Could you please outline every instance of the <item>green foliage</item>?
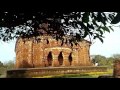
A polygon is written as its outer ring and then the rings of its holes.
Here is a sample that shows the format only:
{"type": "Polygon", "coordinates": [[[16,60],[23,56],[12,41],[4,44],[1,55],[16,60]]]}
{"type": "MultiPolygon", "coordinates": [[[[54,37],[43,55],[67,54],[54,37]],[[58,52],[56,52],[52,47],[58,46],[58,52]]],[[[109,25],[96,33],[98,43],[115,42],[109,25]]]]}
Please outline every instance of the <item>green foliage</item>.
{"type": "Polygon", "coordinates": [[[0,61],[0,76],[6,73],[6,69],[3,63],[0,61]]]}
{"type": "Polygon", "coordinates": [[[95,55],[94,59],[93,57],[93,62],[94,64],[97,63],[99,64],[99,66],[105,65],[106,61],[105,63],[106,57],[105,56],[97,55],[95,55]]]}
{"type": "Polygon", "coordinates": [[[111,56],[115,59],[113,60],[117,59],[120,59],[120,54],[113,54],[113,56],[111,56]]]}
{"type": "Polygon", "coordinates": [[[3,67],[3,64],[0,60],[0,67],[3,67]]]}
{"type": "Polygon", "coordinates": [[[113,68],[113,64],[115,59],[114,57],[108,57],[108,58],[104,56],[100,55],[93,55],[92,58],[93,56],[92,62],[95,63],[93,64],[98,63],[98,66],[108,66],[109,68],[113,68]]]}
{"type": "Polygon", "coordinates": [[[102,43],[103,41],[103,36],[104,32],[109,32],[114,29],[111,28],[113,27],[108,26],[107,23],[117,23],[120,21],[119,18],[120,15],[115,12],[106,12],[108,13],[102,12],[74,12],[70,11],[66,12],[66,11],[61,12],[51,11],[51,12],[35,10],[26,11],[12,10],[5,12],[7,11],[2,10],[0,13],[0,24],[1,28],[0,33],[0,38],[4,41],[11,40],[11,39],[19,37],[19,36],[24,37],[29,37],[33,36],[42,35],[43,33],[42,31],[38,31],[38,29],[44,29],[47,34],[52,36],[58,39],[62,40],[64,36],[70,32],[71,32],[70,35],[67,35],[71,38],[67,38],[69,42],[70,41],[79,40],[84,38],[88,36],[88,35],[94,38],[94,39],[98,38],[102,43]],[[78,30],[79,31],[74,32],[77,28],[78,30]],[[72,31],[71,31],[72,29],[76,29],[72,31]],[[45,24],[44,25],[44,26],[41,25],[45,24]]]}
{"type": "Polygon", "coordinates": [[[110,16],[113,18],[114,18],[111,23],[115,24],[120,22],[120,13],[119,11],[115,18],[113,17],[115,16],[110,16]]]}
{"type": "Polygon", "coordinates": [[[14,61],[9,61],[5,63],[0,62],[0,76],[3,75],[4,75],[5,78],[6,75],[6,71],[9,69],[13,69],[14,67],[14,61]]]}
{"type": "Polygon", "coordinates": [[[6,69],[13,69],[15,64],[14,65],[14,61],[11,60],[7,62],[4,64],[4,67],[6,67],[6,69]]]}

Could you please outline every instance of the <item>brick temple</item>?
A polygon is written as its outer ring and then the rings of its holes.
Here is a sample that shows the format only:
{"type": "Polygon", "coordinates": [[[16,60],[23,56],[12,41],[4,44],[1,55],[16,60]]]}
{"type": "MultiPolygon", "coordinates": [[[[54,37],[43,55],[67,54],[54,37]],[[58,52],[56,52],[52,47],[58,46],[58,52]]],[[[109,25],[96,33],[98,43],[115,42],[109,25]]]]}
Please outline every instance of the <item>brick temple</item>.
{"type": "MultiPolygon", "coordinates": [[[[15,49],[16,55],[16,68],[28,68],[45,67],[54,67],[71,66],[90,66],[92,65],[90,59],[90,55],[89,51],[90,47],[90,42],[86,40],[81,40],[83,41],[78,42],[78,45],[73,44],[73,46],[70,45],[70,43],[63,43],[61,46],[61,40],[57,40],[55,39],[51,36],[47,35],[47,34],[44,29],[39,29],[38,31],[43,33],[43,35],[35,37],[27,38],[18,38],[15,49]]],[[[48,26],[49,25],[44,23],[43,26],[47,30],[48,26]]],[[[66,36],[65,38],[67,38],[66,36]]]]}
{"type": "Polygon", "coordinates": [[[56,41],[58,40],[54,39],[50,36],[39,36],[38,39],[40,39],[40,42],[36,41],[37,40],[33,37],[29,39],[27,38],[25,39],[19,38],[16,43],[16,49],[15,47],[16,55],[16,68],[28,68],[43,67],[47,67],[52,66],[52,67],[69,66],[89,66],[91,65],[90,58],[89,50],[90,46],[90,42],[86,41],[87,40],[80,41],[78,45],[73,45],[71,48],[71,45],[64,43],[61,47],[61,41],[56,41]]]}

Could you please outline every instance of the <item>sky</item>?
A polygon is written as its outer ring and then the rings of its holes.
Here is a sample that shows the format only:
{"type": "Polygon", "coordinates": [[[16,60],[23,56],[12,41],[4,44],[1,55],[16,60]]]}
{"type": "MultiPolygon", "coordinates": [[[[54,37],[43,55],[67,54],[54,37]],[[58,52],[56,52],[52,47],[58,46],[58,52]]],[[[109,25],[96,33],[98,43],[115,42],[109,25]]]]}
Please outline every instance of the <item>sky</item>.
{"type": "MultiPolygon", "coordinates": [[[[95,42],[91,45],[90,50],[90,55],[99,55],[97,54],[102,55],[108,57],[112,56],[114,54],[120,54],[120,40],[119,42],[120,38],[120,28],[118,27],[114,27],[114,33],[112,30],[109,34],[107,31],[104,35],[105,36],[104,41],[104,43],[101,42],[97,39],[92,42],[95,42]]],[[[15,52],[15,44],[16,40],[14,40],[12,41],[6,42],[0,41],[0,61],[4,63],[5,62],[12,60],[15,60],[15,55],[16,57],[15,52]]]]}
{"type": "Polygon", "coordinates": [[[13,41],[6,42],[0,41],[0,61],[2,62],[6,62],[11,60],[15,60],[15,55],[16,57],[15,52],[15,44],[16,40],[11,40],[13,41]]]}
{"type": "Polygon", "coordinates": [[[114,27],[113,30],[114,28],[114,33],[112,30],[109,34],[107,31],[104,35],[105,36],[104,41],[104,43],[100,42],[101,41],[97,39],[93,42],[95,43],[91,45],[90,52],[91,55],[99,55],[97,54],[102,55],[108,57],[112,56],[114,54],[120,54],[120,27],[114,27]]]}

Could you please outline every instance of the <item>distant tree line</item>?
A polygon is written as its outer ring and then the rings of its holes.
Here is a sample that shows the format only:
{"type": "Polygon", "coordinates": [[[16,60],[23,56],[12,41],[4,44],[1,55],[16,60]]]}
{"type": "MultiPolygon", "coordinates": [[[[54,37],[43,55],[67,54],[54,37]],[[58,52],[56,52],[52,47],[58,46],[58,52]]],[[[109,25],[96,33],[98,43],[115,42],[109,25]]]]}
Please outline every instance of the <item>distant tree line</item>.
{"type": "Polygon", "coordinates": [[[120,54],[114,54],[110,57],[106,57],[102,55],[91,55],[92,62],[95,66],[97,62],[97,66],[107,66],[111,68],[113,67],[114,63],[114,61],[120,59],[120,54]]]}
{"type": "Polygon", "coordinates": [[[10,60],[10,61],[4,63],[0,61],[0,76],[3,75],[5,75],[7,70],[10,69],[14,69],[14,61],[10,60]]]}

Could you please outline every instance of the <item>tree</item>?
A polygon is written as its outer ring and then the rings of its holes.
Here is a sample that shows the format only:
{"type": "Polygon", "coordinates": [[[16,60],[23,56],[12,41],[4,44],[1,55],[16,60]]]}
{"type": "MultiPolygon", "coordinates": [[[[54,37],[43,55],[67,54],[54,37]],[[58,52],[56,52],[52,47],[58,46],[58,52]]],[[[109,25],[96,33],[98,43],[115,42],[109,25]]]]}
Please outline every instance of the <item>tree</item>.
{"type": "Polygon", "coordinates": [[[109,68],[113,68],[114,61],[118,59],[119,59],[120,55],[118,54],[114,54],[114,55],[110,57],[106,57],[101,55],[93,55],[91,56],[92,58],[92,62],[95,63],[93,64],[98,63],[99,66],[108,66],[109,68]]]}
{"type": "Polygon", "coordinates": [[[113,57],[109,57],[108,56],[106,65],[110,67],[111,68],[113,68],[114,60],[114,58],[113,57]]]}
{"type": "Polygon", "coordinates": [[[11,60],[5,63],[4,62],[4,66],[7,68],[5,69],[13,69],[15,65],[14,63],[15,62],[11,60]]]}
{"type": "Polygon", "coordinates": [[[98,63],[99,66],[105,66],[106,64],[107,58],[105,56],[99,55],[94,55],[93,59],[92,60],[94,64],[97,63],[98,63]]]}
{"type": "Polygon", "coordinates": [[[6,70],[3,63],[0,61],[0,77],[4,72],[5,74],[5,70],[6,70]]]}
{"type": "Polygon", "coordinates": [[[6,75],[6,71],[9,69],[14,69],[14,61],[10,60],[10,61],[3,63],[0,61],[0,77],[2,75],[6,75]]]}
{"type": "Polygon", "coordinates": [[[115,19],[119,17],[119,13],[113,12],[81,12],[63,11],[57,11],[59,12],[53,11],[42,11],[33,9],[33,10],[26,11],[22,10],[15,9],[13,10],[7,11],[1,10],[0,13],[0,27],[1,25],[0,34],[0,39],[4,40],[2,41],[7,41],[12,39],[14,38],[23,37],[28,37],[42,35],[43,33],[44,32],[40,31],[42,29],[48,34],[54,37],[63,41],[64,41],[64,39],[63,37],[67,35],[70,38],[65,38],[70,42],[75,42],[79,41],[89,35],[89,37],[95,39],[97,38],[101,40],[102,43],[103,41],[103,35],[105,31],[109,32],[114,29],[112,29],[111,25],[109,26],[107,25],[113,23],[115,24],[119,22],[118,18],[117,20],[115,19]]]}
{"type": "Polygon", "coordinates": [[[4,66],[2,62],[0,60],[0,67],[3,67],[4,66]]]}
{"type": "Polygon", "coordinates": [[[114,60],[119,59],[120,59],[120,54],[113,54],[113,56],[112,56],[114,60]]]}

